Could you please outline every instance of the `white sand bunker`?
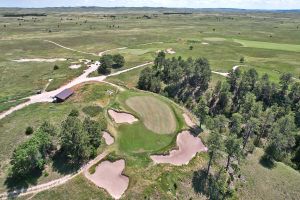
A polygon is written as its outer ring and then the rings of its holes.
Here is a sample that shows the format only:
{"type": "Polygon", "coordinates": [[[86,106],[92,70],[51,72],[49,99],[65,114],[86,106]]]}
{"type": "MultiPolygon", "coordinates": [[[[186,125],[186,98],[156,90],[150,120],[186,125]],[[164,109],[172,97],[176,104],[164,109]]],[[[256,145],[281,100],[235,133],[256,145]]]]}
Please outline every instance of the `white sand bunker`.
{"type": "Polygon", "coordinates": [[[81,65],[79,64],[75,64],[68,67],[71,69],[77,69],[81,67],[81,65]]]}
{"type": "Polygon", "coordinates": [[[208,45],[210,44],[206,42],[202,42],[202,45],[208,45]]]}
{"type": "Polygon", "coordinates": [[[128,186],[129,182],[129,178],[126,176],[122,175],[122,173],[125,168],[125,161],[123,160],[119,160],[115,162],[105,161],[101,163],[96,167],[95,172],[96,173],[92,174],[87,173],[86,175],[89,180],[90,180],[99,187],[104,188],[113,198],[117,199],[121,198],[122,195],[126,190],[128,186]]]}
{"type": "Polygon", "coordinates": [[[178,166],[188,164],[189,162],[198,152],[207,151],[207,149],[203,144],[200,138],[192,136],[189,131],[184,131],[178,134],[176,142],[177,142],[178,149],[174,150],[171,151],[169,155],[156,155],[150,156],[153,161],[157,164],[160,163],[167,163],[178,166]]]}
{"type": "Polygon", "coordinates": [[[109,145],[113,144],[114,143],[114,139],[108,132],[104,131],[102,133],[103,135],[102,136],[104,139],[106,144],[109,145]]]}
{"type": "Polygon", "coordinates": [[[117,112],[114,110],[108,110],[108,112],[111,118],[117,123],[127,123],[132,124],[137,121],[139,120],[132,115],[128,113],[122,112],[117,112]]]}
{"type": "Polygon", "coordinates": [[[196,126],[196,122],[195,124],[190,117],[191,116],[189,116],[185,113],[184,112],[183,116],[186,123],[189,127],[195,127],[196,126]]]}
{"type": "Polygon", "coordinates": [[[51,62],[62,61],[66,61],[66,59],[64,58],[54,58],[48,59],[40,58],[37,58],[33,59],[25,59],[13,60],[13,61],[22,63],[23,62],[51,62]]]}
{"type": "Polygon", "coordinates": [[[174,54],[177,52],[175,51],[171,48],[169,48],[165,50],[157,50],[156,53],[158,53],[162,51],[165,53],[170,54],[174,54]]]}

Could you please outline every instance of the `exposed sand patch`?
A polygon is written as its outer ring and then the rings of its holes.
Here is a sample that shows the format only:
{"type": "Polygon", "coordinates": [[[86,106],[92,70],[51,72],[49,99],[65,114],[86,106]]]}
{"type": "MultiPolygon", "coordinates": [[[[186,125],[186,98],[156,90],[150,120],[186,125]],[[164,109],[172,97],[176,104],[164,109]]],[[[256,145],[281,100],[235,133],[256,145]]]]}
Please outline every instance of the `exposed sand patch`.
{"type": "Polygon", "coordinates": [[[109,145],[113,144],[114,143],[114,139],[108,132],[104,131],[102,132],[103,136],[102,136],[104,139],[106,144],[109,145]]]}
{"type": "Polygon", "coordinates": [[[210,44],[206,42],[202,42],[202,45],[208,45],[210,44]]]}
{"type": "Polygon", "coordinates": [[[188,164],[189,162],[198,152],[207,151],[207,147],[204,146],[200,138],[192,136],[189,131],[184,131],[178,134],[176,142],[177,142],[178,149],[170,151],[169,155],[154,155],[150,156],[153,161],[157,164],[162,163],[167,163],[178,166],[188,164]]]}
{"type": "Polygon", "coordinates": [[[129,178],[126,176],[122,175],[122,173],[125,168],[125,161],[123,160],[119,160],[114,162],[106,161],[102,162],[96,167],[95,172],[96,173],[92,174],[86,173],[86,177],[99,187],[104,188],[113,198],[117,199],[121,198],[122,194],[125,192],[128,187],[129,183],[129,178]]]}
{"type": "Polygon", "coordinates": [[[81,67],[81,64],[75,64],[68,67],[71,69],[77,69],[81,67]]]}
{"type": "Polygon", "coordinates": [[[186,123],[189,127],[195,127],[196,126],[196,122],[195,124],[190,117],[185,113],[184,112],[183,116],[186,123]]]}
{"type": "Polygon", "coordinates": [[[21,63],[24,62],[52,62],[61,61],[65,61],[68,59],[62,58],[53,58],[49,59],[39,58],[36,58],[32,59],[25,59],[13,60],[13,61],[21,63]]]}
{"type": "Polygon", "coordinates": [[[117,112],[113,110],[108,110],[108,112],[111,118],[113,118],[113,120],[117,123],[127,123],[132,124],[137,121],[139,120],[132,115],[128,113],[122,112],[117,112]]]}
{"type": "Polygon", "coordinates": [[[158,53],[162,51],[165,53],[170,54],[175,54],[176,52],[171,48],[169,48],[165,50],[157,50],[156,53],[158,53]]]}

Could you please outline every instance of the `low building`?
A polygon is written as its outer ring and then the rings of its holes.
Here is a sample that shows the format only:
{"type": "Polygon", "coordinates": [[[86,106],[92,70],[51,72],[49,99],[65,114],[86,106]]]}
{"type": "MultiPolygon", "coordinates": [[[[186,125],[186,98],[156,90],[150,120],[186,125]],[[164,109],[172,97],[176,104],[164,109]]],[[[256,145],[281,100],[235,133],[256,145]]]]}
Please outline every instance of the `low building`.
{"type": "Polygon", "coordinates": [[[54,102],[63,102],[67,99],[72,95],[73,95],[74,91],[70,89],[66,89],[64,90],[58,94],[54,97],[54,102]]]}

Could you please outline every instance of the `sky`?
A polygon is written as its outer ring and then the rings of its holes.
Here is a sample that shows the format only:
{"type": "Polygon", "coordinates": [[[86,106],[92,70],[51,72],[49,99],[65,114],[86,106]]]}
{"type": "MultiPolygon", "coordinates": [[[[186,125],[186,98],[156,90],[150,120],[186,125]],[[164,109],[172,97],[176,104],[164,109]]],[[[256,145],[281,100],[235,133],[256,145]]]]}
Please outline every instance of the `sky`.
{"type": "Polygon", "coordinates": [[[192,8],[232,8],[255,9],[300,9],[300,0],[0,0],[0,7],[59,7],[66,6],[64,7],[87,6],[112,7],[169,7],[192,8]]]}

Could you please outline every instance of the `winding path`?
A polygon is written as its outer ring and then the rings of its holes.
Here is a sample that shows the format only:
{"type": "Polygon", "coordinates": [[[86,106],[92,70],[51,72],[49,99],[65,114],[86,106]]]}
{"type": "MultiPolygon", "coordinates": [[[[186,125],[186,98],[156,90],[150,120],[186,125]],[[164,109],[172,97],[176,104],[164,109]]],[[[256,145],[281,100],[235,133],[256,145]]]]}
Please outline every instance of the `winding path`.
{"type": "Polygon", "coordinates": [[[29,99],[28,101],[11,108],[9,110],[5,111],[0,114],[0,120],[4,118],[8,115],[27,106],[35,103],[46,102],[52,102],[55,95],[68,88],[70,88],[79,84],[87,82],[101,82],[109,84],[116,87],[123,92],[124,88],[123,88],[112,83],[111,83],[104,81],[107,77],[115,76],[135,69],[146,66],[147,65],[153,64],[153,62],[150,62],[143,64],[130,68],[119,71],[106,76],[88,77],[89,74],[97,70],[100,64],[98,61],[93,64],[79,76],[67,84],[55,90],[35,95],[30,96],[23,99],[29,99]]]}
{"type": "MultiPolygon", "coordinates": [[[[229,72],[224,72],[212,71],[212,73],[220,75],[225,77],[229,77],[230,72],[229,74],[229,72]]],[[[235,66],[231,69],[234,71],[241,66],[235,66]]]]}

